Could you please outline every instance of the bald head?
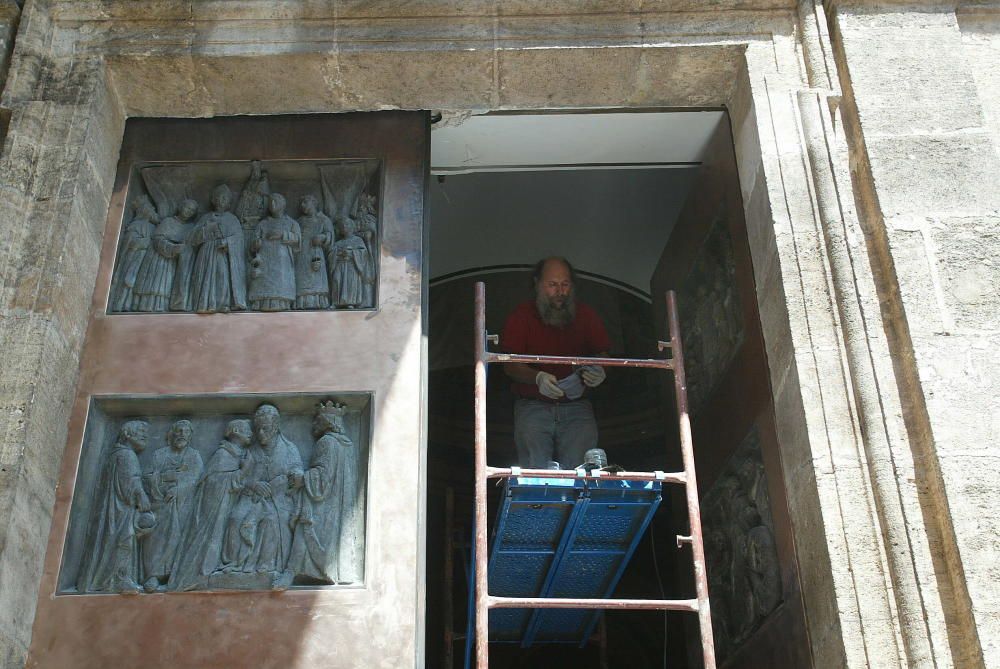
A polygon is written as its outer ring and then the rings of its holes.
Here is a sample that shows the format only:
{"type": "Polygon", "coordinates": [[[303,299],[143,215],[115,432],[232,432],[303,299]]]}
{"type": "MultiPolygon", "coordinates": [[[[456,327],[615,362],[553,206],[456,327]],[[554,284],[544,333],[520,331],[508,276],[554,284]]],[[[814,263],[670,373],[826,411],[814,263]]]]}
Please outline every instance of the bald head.
{"type": "Polygon", "coordinates": [[[536,296],[536,307],[543,322],[554,327],[564,327],[571,323],[575,316],[574,284],[576,276],[571,264],[564,257],[552,256],[538,262],[533,273],[536,296]]]}

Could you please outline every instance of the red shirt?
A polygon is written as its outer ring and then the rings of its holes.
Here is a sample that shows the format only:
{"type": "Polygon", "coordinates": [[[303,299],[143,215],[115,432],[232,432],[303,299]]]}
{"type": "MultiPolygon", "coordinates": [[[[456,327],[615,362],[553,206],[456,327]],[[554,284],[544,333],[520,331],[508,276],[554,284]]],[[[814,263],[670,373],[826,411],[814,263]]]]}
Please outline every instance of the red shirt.
{"type": "MultiPolygon", "coordinates": [[[[590,356],[610,350],[611,342],[603,323],[595,310],[587,305],[577,302],[575,319],[566,328],[558,328],[546,324],[540,319],[534,300],[521,303],[508,317],[500,338],[500,347],[504,352],[533,355],[590,356]]],[[[549,399],[542,396],[534,383],[529,384],[513,383],[512,390],[520,397],[535,399],[549,399]]],[[[573,366],[563,365],[532,365],[538,369],[552,374],[560,380],[573,372],[573,366]]]]}

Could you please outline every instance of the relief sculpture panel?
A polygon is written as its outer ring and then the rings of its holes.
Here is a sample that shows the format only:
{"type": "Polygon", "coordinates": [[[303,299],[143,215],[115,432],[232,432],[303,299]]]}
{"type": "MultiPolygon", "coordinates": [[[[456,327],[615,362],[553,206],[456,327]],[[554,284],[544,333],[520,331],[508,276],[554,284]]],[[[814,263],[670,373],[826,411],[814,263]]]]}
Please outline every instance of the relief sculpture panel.
{"type": "Polygon", "coordinates": [[[678,292],[679,318],[684,339],[685,364],[688,376],[688,395],[692,413],[697,413],[724,375],[744,340],[742,308],[736,281],[736,268],[732,239],[721,211],[712,223],[710,230],[678,292]]]}
{"type": "Polygon", "coordinates": [[[378,160],[347,160],[334,162],[294,161],[208,162],[136,166],[132,171],[108,305],[108,313],[273,311],[375,308],[378,263],[380,170],[378,160]]]}
{"type": "Polygon", "coordinates": [[[747,640],[782,600],[782,584],[766,477],[760,451],[759,429],[755,426],[744,439],[702,501],[702,513],[705,551],[708,570],[713,629],[718,658],[722,661],[747,640]]]}
{"type": "Polygon", "coordinates": [[[364,577],[364,531],[369,395],[354,394],[317,401],[316,397],[208,399],[103,399],[94,401],[89,417],[60,580],[61,593],[132,593],[228,589],[261,590],[306,586],[361,584],[364,577]]]}

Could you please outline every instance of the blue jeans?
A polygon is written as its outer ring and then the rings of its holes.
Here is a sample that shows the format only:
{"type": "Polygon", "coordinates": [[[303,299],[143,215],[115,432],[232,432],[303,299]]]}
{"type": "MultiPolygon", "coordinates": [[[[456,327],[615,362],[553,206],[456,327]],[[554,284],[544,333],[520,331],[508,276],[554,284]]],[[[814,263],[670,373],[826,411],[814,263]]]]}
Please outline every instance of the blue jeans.
{"type": "Polygon", "coordinates": [[[549,460],[558,460],[564,469],[571,469],[582,463],[586,450],[597,447],[598,441],[597,426],[591,403],[583,399],[569,402],[557,403],[522,398],[516,400],[514,408],[514,436],[520,466],[526,468],[545,468],[549,460]]]}

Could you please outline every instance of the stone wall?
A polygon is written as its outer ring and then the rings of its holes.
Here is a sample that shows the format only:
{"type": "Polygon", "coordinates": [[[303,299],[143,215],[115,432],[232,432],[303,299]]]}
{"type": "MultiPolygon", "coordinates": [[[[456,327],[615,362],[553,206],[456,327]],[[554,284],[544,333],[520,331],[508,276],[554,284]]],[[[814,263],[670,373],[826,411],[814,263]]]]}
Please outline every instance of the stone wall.
{"type": "MultiPolygon", "coordinates": [[[[996,454],[991,450],[998,437],[998,269],[993,260],[1000,214],[995,75],[996,9],[987,3],[737,0],[590,0],[586,2],[511,0],[307,3],[276,1],[28,0],[1,103],[11,122],[0,159],[0,347],[5,365],[0,384],[0,645],[0,667],[20,667],[27,655],[50,523],[122,131],[127,116],[198,116],[407,108],[443,110],[450,118],[495,109],[725,105],[730,111],[775,406],[775,415],[814,662],[822,667],[985,666],[1000,663],[996,454]]],[[[305,667],[314,648],[293,660],[305,667]]]]}
{"type": "Polygon", "coordinates": [[[998,483],[995,446],[1000,436],[1000,404],[996,400],[1000,370],[993,352],[1000,343],[1000,303],[996,290],[1000,277],[995,255],[1000,243],[1000,165],[995,141],[997,11],[941,5],[871,7],[866,3],[842,2],[832,12],[840,76],[849,110],[848,125],[856,168],[855,197],[874,263],[912,457],[920,513],[909,522],[924,524],[931,547],[930,556],[943,620],[906,619],[907,626],[927,625],[931,649],[950,642],[956,666],[992,666],[1000,662],[1000,602],[996,566],[1000,553],[1000,523],[989,509],[995,506],[998,483]],[[934,623],[946,622],[948,639],[933,634],[934,623]]]}

